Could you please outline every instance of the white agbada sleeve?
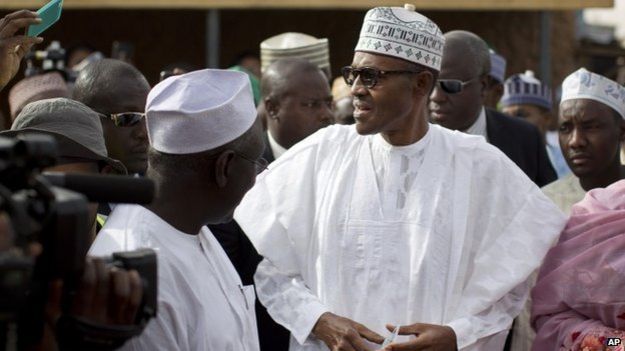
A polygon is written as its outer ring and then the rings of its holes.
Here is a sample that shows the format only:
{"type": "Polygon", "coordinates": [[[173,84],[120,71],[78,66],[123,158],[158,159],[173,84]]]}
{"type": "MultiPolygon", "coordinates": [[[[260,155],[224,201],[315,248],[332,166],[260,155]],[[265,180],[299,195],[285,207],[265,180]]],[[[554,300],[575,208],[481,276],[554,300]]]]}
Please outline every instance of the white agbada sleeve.
{"type": "Polygon", "coordinates": [[[235,219],[252,240],[258,252],[266,258],[259,264],[254,278],[258,297],[274,320],[288,329],[300,344],[304,344],[319,317],[329,310],[304,283],[306,257],[295,257],[309,243],[315,219],[311,214],[318,213],[315,209],[315,167],[317,154],[313,136],[292,148],[289,152],[270,165],[269,170],[260,175],[256,184],[236,211],[235,219]],[[266,177],[273,172],[284,172],[288,177],[266,177]]]}
{"type": "Polygon", "coordinates": [[[467,236],[477,239],[472,245],[472,258],[466,263],[469,267],[468,272],[462,281],[461,295],[455,314],[458,318],[446,324],[456,331],[458,348],[462,350],[489,350],[489,336],[499,333],[503,343],[514,318],[520,313],[531,288],[529,277],[538,266],[565,225],[565,216],[512,162],[497,150],[491,148],[474,152],[474,175],[468,213],[467,236]],[[500,157],[479,158],[486,154],[498,153],[500,157]]]}

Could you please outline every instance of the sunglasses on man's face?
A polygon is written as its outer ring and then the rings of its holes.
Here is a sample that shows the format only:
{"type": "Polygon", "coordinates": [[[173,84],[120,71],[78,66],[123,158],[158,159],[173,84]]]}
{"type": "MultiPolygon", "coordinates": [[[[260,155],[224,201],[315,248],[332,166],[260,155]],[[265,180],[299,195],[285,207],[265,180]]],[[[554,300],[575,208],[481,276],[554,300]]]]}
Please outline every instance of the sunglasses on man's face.
{"type": "Polygon", "coordinates": [[[477,77],[472,79],[465,81],[454,79],[438,79],[437,82],[438,86],[446,93],[452,95],[461,93],[466,85],[468,85],[477,79],[477,77]]]}
{"type": "Polygon", "coordinates": [[[141,120],[141,119],[145,117],[145,113],[135,112],[122,112],[124,113],[108,114],[99,114],[103,117],[109,119],[113,122],[115,126],[120,127],[131,127],[137,125],[141,120]]]}
{"type": "Polygon", "coordinates": [[[379,79],[387,75],[396,74],[415,74],[423,71],[395,70],[379,70],[375,68],[371,67],[354,68],[350,66],[346,66],[341,69],[341,72],[345,82],[348,86],[352,86],[357,78],[360,78],[361,83],[368,89],[372,88],[377,84],[379,79]]]}

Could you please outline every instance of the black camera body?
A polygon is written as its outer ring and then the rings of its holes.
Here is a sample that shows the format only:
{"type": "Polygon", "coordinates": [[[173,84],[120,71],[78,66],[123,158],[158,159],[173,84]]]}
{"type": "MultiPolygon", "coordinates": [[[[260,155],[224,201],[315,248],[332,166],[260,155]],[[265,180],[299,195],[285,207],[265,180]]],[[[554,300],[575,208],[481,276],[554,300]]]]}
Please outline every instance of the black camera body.
{"type": "MultiPolygon", "coordinates": [[[[64,295],[63,301],[64,309],[68,307],[84,269],[86,256],[91,243],[88,233],[93,223],[89,223],[88,201],[98,202],[94,195],[99,191],[91,192],[88,199],[84,194],[52,185],[50,181],[58,179],[50,176],[50,180],[40,173],[42,169],[54,165],[57,155],[55,138],[45,134],[25,134],[13,139],[0,136],[0,210],[7,213],[11,223],[12,233],[7,233],[14,249],[0,252],[0,322],[18,322],[20,329],[28,331],[26,335],[19,335],[20,339],[40,340],[43,330],[43,315],[49,282],[55,279],[63,279],[64,295]],[[33,243],[39,244],[42,249],[41,254],[36,259],[26,254],[33,243]]],[[[125,269],[137,269],[143,283],[143,297],[136,321],[140,331],[157,312],[157,268],[155,251],[148,249],[115,253],[109,261],[110,265],[125,269]]],[[[94,181],[84,182],[90,177],[79,175],[83,189],[85,184],[98,184],[94,181]]],[[[129,190],[127,185],[117,193],[125,194],[129,190]]],[[[138,198],[133,194],[127,194],[132,198],[138,198]]],[[[107,335],[116,336],[109,330],[107,335]]],[[[122,184],[117,180],[111,184],[122,184]]],[[[141,180],[145,186],[147,180],[141,180]]],[[[94,178],[101,182],[102,178],[94,178]]],[[[132,332],[137,333],[136,327],[132,332]]]]}
{"type": "MultiPolygon", "coordinates": [[[[156,258],[156,253],[150,249],[140,249],[132,251],[113,253],[112,257],[108,262],[109,265],[128,270],[136,270],[141,278],[149,283],[146,284],[153,287],[157,287],[157,272],[155,268],[157,263],[156,258]]],[[[143,297],[135,323],[145,325],[152,318],[156,316],[157,310],[157,293],[156,289],[144,289],[143,297]]]]}

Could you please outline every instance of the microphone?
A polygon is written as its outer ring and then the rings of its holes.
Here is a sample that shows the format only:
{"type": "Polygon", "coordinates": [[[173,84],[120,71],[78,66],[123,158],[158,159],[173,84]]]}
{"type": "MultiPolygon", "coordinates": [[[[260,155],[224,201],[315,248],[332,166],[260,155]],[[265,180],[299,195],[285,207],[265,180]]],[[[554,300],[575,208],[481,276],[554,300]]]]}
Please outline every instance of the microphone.
{"type": "Polygon", "coordinates": [[[90,202],[130,203],[139,204],[147,204],[151,203],[154,197],[155,187],[154,182],[149,179],[130,176],[112,175],[99,175],[73,174],[54,172],[46,172],[42,174],[48,182],[55,186],[62,187],[85,195],[90,202]]]}

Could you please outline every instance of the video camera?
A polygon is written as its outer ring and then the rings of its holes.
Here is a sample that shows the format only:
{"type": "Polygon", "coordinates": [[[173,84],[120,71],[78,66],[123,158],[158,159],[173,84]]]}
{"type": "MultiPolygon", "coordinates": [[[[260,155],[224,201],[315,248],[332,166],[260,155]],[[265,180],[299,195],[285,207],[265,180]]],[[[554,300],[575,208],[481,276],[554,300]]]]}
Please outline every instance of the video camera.
{"type": "MultiPolygon", "coordinates": [[[[63,312],[68,311],[73,293],[77,287],[84,268],[86,255],[91,243],[87,234],[93,223],[89,223],[88,202],[149,203],[153,199],[154,185],[149,179],[121,176],[99,176],[52,174],[41,174],[41,170],[55,164],[57,156],[56,141],[52,136],[41,134],[25,134],[13,139],[0,136],[0,211],[7,213],[11,224],[12,233],[0,233],[0,242],[9,238],[11,249],[0,252],[0,321],[17,322],[19,328],[28,332],[27,340],[40,340],[43,332],[43,313],[47,297],[47,285],[54,279],[63,279],[63,312]],[[34,243],[43,248],[37,259],[25,254],[34,243]]],[[[85,328],[78,330],[90,335],[82,336],[107,344],[122,341],[140,333],[149,320],[156,315],[157,295],[156,255],[153,250],[145,249],[131,252],[117,253],[108,261],[111,266],[137,270],[143,282],[143,297],[135,322],[136,328],[127,328],[117,331],[112,327],[104,331],[85,328]]]]}
{"type": "Polygon", "coordinates": [[[25,77],[29,77],[53,71],[56,71],[62,74],[66,81],[68,77],[65,67],[66,50],[61,45],[59,41],[52,41],[50,45],[44,50],[32,50],[27,53],[25,57],[26,63],[26,68],[24,73],[25,77]]]}

